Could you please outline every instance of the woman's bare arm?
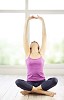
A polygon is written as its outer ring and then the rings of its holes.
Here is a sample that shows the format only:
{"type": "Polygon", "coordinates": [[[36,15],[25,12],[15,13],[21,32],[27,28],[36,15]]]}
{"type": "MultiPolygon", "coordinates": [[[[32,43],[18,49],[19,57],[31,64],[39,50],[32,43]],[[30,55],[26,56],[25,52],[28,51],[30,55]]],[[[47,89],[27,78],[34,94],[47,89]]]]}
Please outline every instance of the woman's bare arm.
{"type": "Polygon", "coordinates": [[[24,33],[23,38],[23,43],[26,56],[28,56],[30,53],[30,48],[28,38],[28,26],[29,20],[33,19],[34,18],[36,17],[32,16],[31,17],[27,17],[29,18],[25,21],[24,33]]]}
{"type": "Polygon", "coordinates": [[[42,44],[40,50],[41,55],[44,56],[46,48],[46,32],[44,20],[42,17],[38,16],[39,20],[40,19],[42,23],[42,44]]]}

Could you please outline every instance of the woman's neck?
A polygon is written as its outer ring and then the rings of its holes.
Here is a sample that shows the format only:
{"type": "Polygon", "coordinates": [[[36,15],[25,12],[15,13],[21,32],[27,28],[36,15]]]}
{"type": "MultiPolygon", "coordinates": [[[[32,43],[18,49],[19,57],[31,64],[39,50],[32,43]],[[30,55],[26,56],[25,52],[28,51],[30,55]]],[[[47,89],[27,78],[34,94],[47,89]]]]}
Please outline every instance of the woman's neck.
{"type": "Polygon", "coordinates": [[[38,52],[33,52],[29,55],[36,57],[36,56],[40,56],[40,53],[38,52]]]}

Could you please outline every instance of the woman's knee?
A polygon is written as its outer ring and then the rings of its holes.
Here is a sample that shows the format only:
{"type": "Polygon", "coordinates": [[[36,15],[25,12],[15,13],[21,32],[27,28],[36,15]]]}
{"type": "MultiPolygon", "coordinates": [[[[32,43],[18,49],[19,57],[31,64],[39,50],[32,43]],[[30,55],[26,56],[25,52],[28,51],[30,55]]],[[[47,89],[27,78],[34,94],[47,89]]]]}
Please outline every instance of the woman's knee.
{"type": "Polygon", "coordinates": [[[22,81],[24,80],[18,79],[15,81],[15,83],[18,87],[19,86],[21,82],[22,81]]]}
{"type": "Polygon", "coordinates": [[[58,79],[54,77],[53,79],[53,83],[56,85],[58,83],[58,79]]]}

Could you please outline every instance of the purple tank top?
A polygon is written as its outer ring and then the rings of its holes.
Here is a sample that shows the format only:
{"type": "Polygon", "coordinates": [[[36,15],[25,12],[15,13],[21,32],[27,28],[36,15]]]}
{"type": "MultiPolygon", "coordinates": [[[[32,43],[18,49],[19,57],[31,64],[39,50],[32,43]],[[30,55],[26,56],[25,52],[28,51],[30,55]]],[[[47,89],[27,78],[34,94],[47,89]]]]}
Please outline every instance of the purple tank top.
{"type": "Polygon", "coordinates": [[[35,59],[30,58],[30,56],[26,59],[27,69],[27,81],[38,81],[46,79],[45,78],[44,71],[43,66],[44,68],[44,59],[42,57],[35,59]]]}

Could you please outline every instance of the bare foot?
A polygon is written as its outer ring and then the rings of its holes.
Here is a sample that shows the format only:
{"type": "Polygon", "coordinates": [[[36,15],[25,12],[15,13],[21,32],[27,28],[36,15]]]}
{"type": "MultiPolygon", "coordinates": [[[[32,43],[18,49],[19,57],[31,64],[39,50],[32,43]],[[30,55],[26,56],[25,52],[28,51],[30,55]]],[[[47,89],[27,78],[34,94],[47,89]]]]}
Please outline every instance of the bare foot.
{"type": "Polygon", "coordinates": [[[45,95],[53,97],[55,94],[56,96],[56,93],[48,91],[45,91],[45,95]]]}
{"type": "Polygon", "coordinates": [[[45,95],[53,97],[56,93],[48,91],[46,91],[39,89],[35,88],[37,89],[34,89],[33,93],[34,92],[38,94],[45,94],[45,95]]]}
{"type": "Polygon", "coordinates": [[[24,90],[19,93],[23,93],[21,94],[26,95],[30,93],[35,93],[36,89],[37,91],[36,87],[33,86],[32,90],[30,91],[24,90]]]}
{"type": "Polygon", "coordinates": [[[32,92],[30,91],[24,90],[19,92],[23,94],[24,95],[26,95],[32,92]]]}
{"type": "Polygon", "coordinates": [[[56,96],[56,93],[48,91],[44,91],[41,86],[41,85],[37,87],[36,87],[38,91],[39,91],[43,94],[53,97],[55,94],[56,96]]]}

